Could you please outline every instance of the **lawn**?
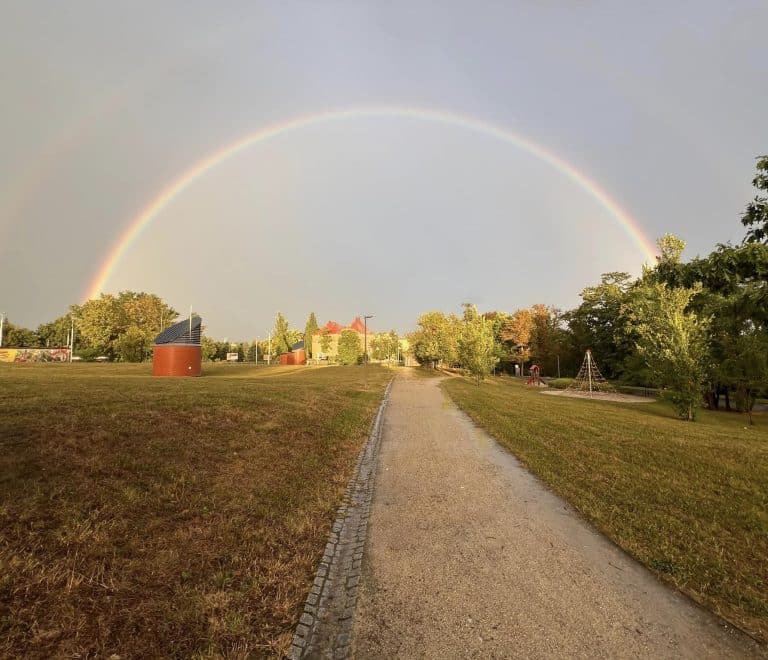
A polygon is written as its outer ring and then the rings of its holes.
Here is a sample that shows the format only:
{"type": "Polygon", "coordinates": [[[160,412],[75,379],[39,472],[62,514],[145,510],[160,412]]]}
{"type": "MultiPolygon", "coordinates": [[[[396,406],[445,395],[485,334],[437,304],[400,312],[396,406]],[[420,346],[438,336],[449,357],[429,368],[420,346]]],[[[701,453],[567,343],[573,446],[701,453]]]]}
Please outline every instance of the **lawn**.
{"type": "Polygon", "coordinates": [[[367,367],[366,386],[362,367],[250,367],[239,365],[205,365],[203,378],[152,379],[150,365],[74,365],[0,365],[0,657],[232,657],[277,655],[287,649],[333,519],[390,373],[385,368],[367,367]]]}
{"type": "Polygon", "coordinates": [[[749,427],[745,415],[702,411],[696,423],[677,421],[670,408],[658,403],[632,405],[547,396],[510,379],[493,379],[478,387],[465,379],[447,379],[442,385],[454,401],[544,482],[576,508],[594,526],[669,583],[764,642],[768,641],[768,413],[755,414],[755,427],[749,427]]]}

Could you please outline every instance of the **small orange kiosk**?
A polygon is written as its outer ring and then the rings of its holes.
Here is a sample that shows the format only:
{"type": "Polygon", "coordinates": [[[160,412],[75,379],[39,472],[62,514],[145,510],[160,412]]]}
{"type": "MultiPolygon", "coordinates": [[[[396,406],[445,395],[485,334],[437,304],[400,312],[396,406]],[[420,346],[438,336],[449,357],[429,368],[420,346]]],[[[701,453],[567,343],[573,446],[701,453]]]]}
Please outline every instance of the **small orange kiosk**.
{"type": "Polygon", "coordinates": [[[201,317],[193,316],[166,329],[156,337],[153,348],[153,375],[177,377],[201,375],[201,317]]]}

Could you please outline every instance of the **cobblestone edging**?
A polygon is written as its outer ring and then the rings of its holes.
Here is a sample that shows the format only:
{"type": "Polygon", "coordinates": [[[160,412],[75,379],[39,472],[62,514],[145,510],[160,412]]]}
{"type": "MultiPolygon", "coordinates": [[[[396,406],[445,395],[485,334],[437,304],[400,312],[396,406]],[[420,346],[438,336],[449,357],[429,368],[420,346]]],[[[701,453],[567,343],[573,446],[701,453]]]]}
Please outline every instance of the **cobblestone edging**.
{"type": "Polygon", "coordinates": [[[292,642],[289,654],[290,659],[341,658],[348,657],[362,561],[374,484],[376,463],[381,437],[383,414],[388,402],[392,380],[385,391],[368,439],[359,456],[355,469],[336,518],[292,642]]]}

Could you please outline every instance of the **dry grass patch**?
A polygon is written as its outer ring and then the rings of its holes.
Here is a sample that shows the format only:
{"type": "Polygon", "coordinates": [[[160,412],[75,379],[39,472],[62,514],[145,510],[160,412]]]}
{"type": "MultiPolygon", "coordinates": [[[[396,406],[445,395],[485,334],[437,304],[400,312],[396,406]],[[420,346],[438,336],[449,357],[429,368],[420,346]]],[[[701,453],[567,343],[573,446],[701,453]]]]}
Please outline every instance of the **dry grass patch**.
{"type": "Polygon", "coordinates": [[[452,379],[441,384],[456,403],[600,530],[659,576],[759,639],[768,641],[768,417],[764,414],[755,415],[756,427],[747,427],[746,418],[737,414],[701,412],[699,422],[687,423],[675,419],[670,408],[659,403],[641,405],[549,397],[508,379],[497,379],[478,388],[464,379],[452,379]]]}
{"type": "Polygon", "coordinates": [[[201,379],[152,379],[148,365],[0,365],[0,388],[3,404],[0,426],[0,655],[7,657],[189,657],[278,655],[286,650],[334,516],[389,375],[384,369],[368,367],[368,389],[364,389],[362,368],[257,368],[206,365],[201,379]]]}

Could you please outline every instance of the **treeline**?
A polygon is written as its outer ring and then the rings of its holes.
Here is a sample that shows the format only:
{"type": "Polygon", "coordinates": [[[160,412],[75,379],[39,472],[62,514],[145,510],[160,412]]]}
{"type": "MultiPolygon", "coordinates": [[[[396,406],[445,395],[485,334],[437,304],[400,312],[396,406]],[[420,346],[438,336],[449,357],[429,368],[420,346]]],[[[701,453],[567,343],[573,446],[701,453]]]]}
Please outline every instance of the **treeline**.
{"type": "Polygon", "coordinates": [[[591,349],[605,376],[629,384],[660,387],[681,418],[692,420],[699,403],[716,410],[721,407],[751,412],[756,397],[768,391],[768,197],[768,157],[761,157],[753,184],[759,192],[740,219],[748,231],[742,245],[719,244],[709,255],[684,262],[680,259],[686,243],[669,233],[658,240],[657,264],[645,268],[639,278],[618,272],[604,274],[600,282],[583,290],[579,307],[565,312],[541,304],[509,313],[497,311],[476,314],[472,306],[465,303],[463,317],[430,311],[418,319],[418,330],[409,336],[413,353],[420,362],[463,367],[480,380],[494,368],[512,371],[514,365],[538,364],[545,375],[575,376],[586,349],[591,349]],[[467,348],[473,336],[476,352],[467,348]]]}
{"type": "Polygon", "coordinates": [[[177,312],[155,294],[127,291],[116,295],[104,294],[81,305],[72,305],[68,313],[48,323],[42,324],[35,330],[20,327],[10,323],[5,324],[3,345],[21,348],[63,347],[70,345],[70,333],[74,324],[74,353],[85,360],[101,356],[126,361],[142,361],[150,355],[152,342],[157,334],[174,322],[179,317],[177,312]]]}
{"type": "MultiPolygon", "coordinates": [[[[151,359],[153,341],[160,332],[179,320],[179,314],[156,294],[127,291],[116,295],[104,294],[81,305],[72,305],[68,313],[34,330],[18,326],[6,320],[3,331],[3,345],[16,348],[49,348],[70,346],[70,334],[74,326],[74,355],[86,360],[102,357],[125,362],[139,362],[151,359]]],[[[216,339],[206,335],[204,327],[201,342],[202,358],[207,361],[224,361],[229,354],[237,354],[238,361],[252,362],[276,359],[306,338],[305,349],[308,358],[312,358],[312,336],[319,329],[314,311],[308,318],[303,331],[291,327],[282,313],[276,315],[274,328],[266,338],[235,342],[216,339]]],[[[369,352],[374,360],[393,360],[400,354],[399,338],[395,332],[369,334],[369,352]]],[[[338,353],[331,359],[344,364],[354,364],[362,361],[363,343],[356,332],[344,331],[339,342],[338,353]]],[[[330,343],[330,337],[321,337],[321,350],[326,338],[330,343]]]]}

